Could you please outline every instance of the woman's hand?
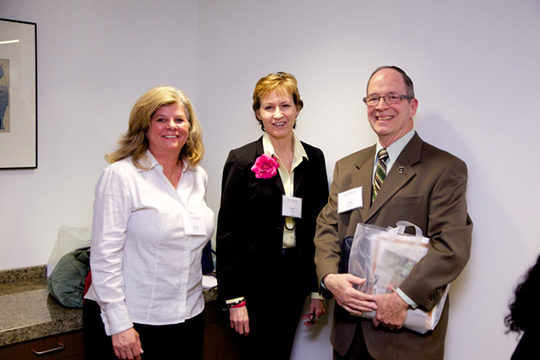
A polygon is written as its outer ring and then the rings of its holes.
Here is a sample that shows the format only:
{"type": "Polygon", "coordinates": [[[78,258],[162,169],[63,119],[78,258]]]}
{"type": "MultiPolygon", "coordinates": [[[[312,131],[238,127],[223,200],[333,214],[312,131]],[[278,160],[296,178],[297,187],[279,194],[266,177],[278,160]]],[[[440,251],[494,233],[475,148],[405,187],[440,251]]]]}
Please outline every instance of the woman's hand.
{"type": "Polygon", "coordinates": [[[249,320],[248,311],[246,306],[235,308],[229,308],[230,320],[230,326],[239,334],[247,336],[250,332],[249,325],[249,320]]]}
{"type": "Polygon", "coordinates": [[[317,323],[318,319],[325,313],[325,304],[324,300],[316,299],[311,299],[310,308],[308,313],[303,316],[303,318],[307,320],[303,324],[308,328],[317,323]]]}
{"type": "Polygon", "coordinates": [[[133,359],[140,360],[141,358],[140,354],[143,352],[139,338],[139,335],[135,329],[131,328],[116,334],[112,334],[112,343],[115,354],[119,359],[133,359]]]}

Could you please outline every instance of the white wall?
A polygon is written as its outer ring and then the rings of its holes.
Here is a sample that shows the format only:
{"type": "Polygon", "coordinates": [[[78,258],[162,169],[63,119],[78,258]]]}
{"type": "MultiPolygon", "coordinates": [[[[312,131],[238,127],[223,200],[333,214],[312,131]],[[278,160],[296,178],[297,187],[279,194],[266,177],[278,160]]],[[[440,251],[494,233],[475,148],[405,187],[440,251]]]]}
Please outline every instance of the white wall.
{"type": "MultiPolygon", "coordinates": [[[[469,210],[474,223],[472,255],[469,264],[452,289],[452,306],[446,350],[448,359],[508,359],[515,345],[515,338],[504,334],[503,320],[516,280],[534,261],[540,250],[539,212],[540,200],[538,165],[540,118],[532,108],[539,103],[540,64],[540,2],[520,0],[510,3],[504,0],[460,1],[297,1],[237,1],[219,2],[201,0],[199,13],[198,102],[201,117],[213,125],[205,134],[206,145],[213,150],[206,158],[206,166],[217,185],[227,151],[259,136],[260,132],[250,110],[252,90],[257,79],[270,72],[287,71],[296,75],[305,104],[297,128],[300,138],[323,149],[326,155],[330,175],[336,159],[376,141],[368,125],[362,101],[368,76],[378,65],[395,64],[406,70],[415,82],[419,108],[416,118],[416,127],[424,139],[461,157],[469,164],[469,210]],[[521,167],[527,170],[518,187],[513,172],[521,167]]],[[[212,205],[217,209],[219,188],[215,186],[210,189],[212,205]]],[[[316,354],[319,348],[307,350],[316,354]]]]}
{"type": "MultiPolygon", "coordinates": [[[[228,151],[260,136],[260,130],[250,110],[253,86],[260,76],[282,70],[296,74],[305,104],[296,130],[301,139],[324,150],[330,177],[335,161],[351,152],[371,144],[376,140],[368,125],[362,100],[368,75],[380,64],[395,64],[406,70],[414,80],[419,104],[415,127],[424,139],[461,157],[469,166],[469,212],[475,224],[471,262],[452,288],[452,308],[446,347],[447,359],[508,359],[516,343],[514,335],[505,335],[503,321],[516,281],[535,260],[540,251],[538,166],[540,118],[533,107],[540,102],[540,41],[540,1],[532,0],[385,1],[243,0],[215,1],[69,1],[5,0],[0,3],[0,17],[38,22],[39,110],[39,168],[34,171],[0,171],[0,186],[5,193],[0,204],[0,269],[46,263],[59,225],[81,226],[90,223],[93,186],[105,163],[101,156],[112,147],[118,136],[125,130],[129,110],[140,93],[161,82],[187,89],[203,125],[207,154],[203,163],[210,176],[209,203],[217,213],[219,205],[221,170],[228,151]],[[513,174],[522,167],[524,175],[518,182],[513,174]]],[[[313,342],[309,333],[300,333],[304,350],[294,358],[327,359],[327,325],[313,342]]]]}
{"type": "Polygon", "coordinates": [[[0,205],[0,269],[45,264],[51,252],[60,225],[83,226],[91,223],[94,186],[106,163],[102,156],[114,148],[119,136],[127,130],[128,117],[132,106],[141,94],[152,87],[165,84],[183,88],[191,98],[196,99],[197,0],[162,0],[149,2],[144,0],[116,1],[101,0],[85,1],[53,0],[44,1],[26,0],[2,0],[0,4],[0,17],[37,23],[38,89],[38,170],[0,170],[0,187],[2,194],[0,205]]]}

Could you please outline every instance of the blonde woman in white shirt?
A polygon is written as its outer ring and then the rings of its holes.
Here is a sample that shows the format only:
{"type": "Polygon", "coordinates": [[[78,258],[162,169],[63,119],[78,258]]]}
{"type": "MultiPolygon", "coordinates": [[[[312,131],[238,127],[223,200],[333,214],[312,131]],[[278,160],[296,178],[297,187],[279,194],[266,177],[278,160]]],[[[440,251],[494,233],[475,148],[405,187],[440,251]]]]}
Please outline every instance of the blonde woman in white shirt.
{"type": "Polygon", "coordinates": [[[161,86],[152,89],[141,96],[131,111],[128,131],[120,140],[118,149],[105,157],[110,164],[104,171],[96,185],[90,259],[92,282],[85,297],[84,320],[87,354],[93,359],[153,359],[174,358],[201,359],[203,331],[202,314],[203,309],[201,251],[214,232],[214,215],[206,202],[207,173],[199,164],[204,152],[201,127],[189,100],[183,92],[174,88],[161,86]]]}

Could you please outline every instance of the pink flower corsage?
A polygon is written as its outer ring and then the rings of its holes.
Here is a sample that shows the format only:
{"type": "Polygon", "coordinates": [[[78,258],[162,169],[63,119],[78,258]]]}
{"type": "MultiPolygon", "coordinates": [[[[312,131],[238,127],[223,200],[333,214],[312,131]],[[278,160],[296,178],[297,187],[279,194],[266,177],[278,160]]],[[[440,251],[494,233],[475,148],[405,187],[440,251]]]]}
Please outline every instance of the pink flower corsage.
{"type": "Polygon", "coordinates": [[[279,164],[276,159],[266,154],[264,154],[256,159],[255,164],[251,167],[251,171],[255,172],[255,178],[269,179],[273,177],[277,174],[277,169],[279,168],[279,164]]]}

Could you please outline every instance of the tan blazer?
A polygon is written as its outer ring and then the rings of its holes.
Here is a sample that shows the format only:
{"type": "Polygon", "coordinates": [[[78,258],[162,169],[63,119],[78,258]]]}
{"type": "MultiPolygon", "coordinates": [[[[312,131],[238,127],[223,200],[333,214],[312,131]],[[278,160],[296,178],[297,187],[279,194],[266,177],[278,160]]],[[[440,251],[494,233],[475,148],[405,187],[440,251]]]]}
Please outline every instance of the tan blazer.
{"type": "MultiPolygon", "coordinates": [[[[404,220],[414,223],[422,229],[423,234],[431,239],[427,255],[415,266],[400,288],[423,309],[429,310],[436,305],[446,286],[458,276],[469,259],[471,243],[472,223],[467,213],[466,198],[467,168],[465,163],[456,157],[424,142],[416,133],[395,162],[385,180],[373,204],[370,206],[372,176],[375,152],[375,145],[350,155],[336,163],[329,201],[318,216],[315,239],[316,249],[315,259],[319,281],[328,273],[337,273],[341,241],[347,236],[353,236],[358,222],[383,226],[395,226],[397,221],[404,220]],[[364,207],[337,214],[337,198],[339,193],[362,186],[364,207]]],[[[424,335],[405,329],[394,331],[374,327],[371,321],[350,315],[336,303],[331,342],[338,353],[344,355],[350,347],[356,328],[360,323],[369,352],[375,359],[444,359],[444,340],[447,326],[449,300],[447,300],[441,319],[435,330],[424,335]]]]}

